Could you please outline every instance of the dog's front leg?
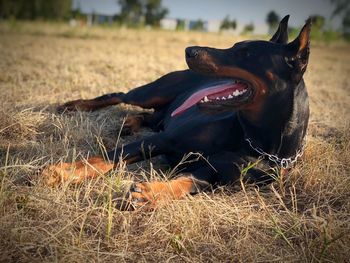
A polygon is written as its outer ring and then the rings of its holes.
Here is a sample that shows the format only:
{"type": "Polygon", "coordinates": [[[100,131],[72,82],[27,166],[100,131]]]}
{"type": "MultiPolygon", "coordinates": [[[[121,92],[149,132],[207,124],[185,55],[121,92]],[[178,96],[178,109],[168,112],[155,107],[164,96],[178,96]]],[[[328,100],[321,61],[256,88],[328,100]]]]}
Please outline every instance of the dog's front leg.
{"type": "Polygon", "coordinates": [[[162,154],[168,149],[168,140],[164,133],[158,133],[158,134],[144,138],[144,139],[128,144],[123,147],[112,150],[106,153],[106,159],[101,156],[97,156],[89,158],[88,159],[72,163],[61,163],[47,167],[42,173],[48,185],[55,185],[67,181],[74,183],[79,183],[86,179],[93,178],[104,174],[111,170],[119,161],[121,158],[126,164],[130,164],[162,154]]]}
{"type": "Polygon", "coordinates": [[[96,156],[85,160],[79,161],[72,163],[62,163],[50,166],[45,169],[42,174],[46,183],[47,184],[53,186],[68,181],[74,183],[79,183],[89,178],[94,178],[98,176],[102,175],[113,169],[115,164],[104,160],[102,156],[96,156]]]}

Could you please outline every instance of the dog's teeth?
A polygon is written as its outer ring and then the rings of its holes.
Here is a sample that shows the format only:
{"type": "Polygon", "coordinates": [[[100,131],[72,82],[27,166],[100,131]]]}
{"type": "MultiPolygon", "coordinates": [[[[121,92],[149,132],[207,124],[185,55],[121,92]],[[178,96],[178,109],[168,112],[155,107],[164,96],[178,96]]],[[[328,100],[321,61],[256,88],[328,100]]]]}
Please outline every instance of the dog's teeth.
{"type": "Polygon", "coordinates": [[[208,102],[209,100],[207,96],[204,97],[204,102],[208,102]]]}
{"type": "Polygon", "coordinates": [[[200,100],[200,103],[204,103],[204,100],[200,100]]]}
{"type": "Polygon", "coordinates": [[[216,100],[220,100],[220,98],[218,97],[216,97],[216,100]]]}
{"type": "Polygon", "coordinates": [[[224,97],[220,98],[223,100],[226,100],[226,98],[224,97]]]}
{"type": "Polygon", "coordinates": [[[229,94],[228,99],[232,99],[233,97],[234,96],[230,95],[229,94]]]}

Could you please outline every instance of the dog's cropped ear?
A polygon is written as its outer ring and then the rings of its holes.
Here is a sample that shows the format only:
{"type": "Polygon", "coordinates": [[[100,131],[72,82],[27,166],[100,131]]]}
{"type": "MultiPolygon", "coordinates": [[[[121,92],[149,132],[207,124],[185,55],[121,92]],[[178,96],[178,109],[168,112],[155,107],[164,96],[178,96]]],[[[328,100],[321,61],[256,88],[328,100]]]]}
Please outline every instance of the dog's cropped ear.
{"type": "Polygon", "coordinates": [[[301,79],[307,67],[309,56],[310,50],[309,52],[310,46],[310,37],[311,27],[312,23],[310,17],[301,30],[297,38],[288,44],[286,45],[288,54],[285,58],[286,62],[288,66],[294,69],[295,74],[295,78],[298,82],[301,79]]]}
{"type": "Polygon", "coordinates": [[[270,40],[270,41],[275,43],[286,44],[288,41],[288,25],[289,15],[286,15],[280,22],[277,30],[273,36],[270,40]]]}

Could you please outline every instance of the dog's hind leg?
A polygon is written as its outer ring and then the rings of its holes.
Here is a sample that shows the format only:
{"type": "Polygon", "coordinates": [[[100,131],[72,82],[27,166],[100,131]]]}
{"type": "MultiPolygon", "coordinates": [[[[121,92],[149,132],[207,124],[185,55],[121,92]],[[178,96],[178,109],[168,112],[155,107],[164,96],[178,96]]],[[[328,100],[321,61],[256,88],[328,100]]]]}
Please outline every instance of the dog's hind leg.
{"type": "Polygon", "coordinates": [[[167,105],[178,95],[192,87],[205,77],[193,72],[189,70],[185,70],[183,71],[178,71],[167,74],[153,82],[133,89],[126,93],[121,92],[108,94],[92,99],[86,99],[88,100],[81,99],[68,102],[58,107],[59,112],[76,110],[89,111],[93,111],[107,106],[116,105],[120,103],[124,103],[139,106],[148,109],[159,109],[167,105]]]}
{"type": "Polygon", "coordinates": [[[152,113],[145,112],[134,115],[127,116],[121,134],[123,136],[127,135],[131,135],[139,131],[141,127],[146,127],[150,128],[154,131],[157,132],[163,129],[163,123],[162,121],[164,117],[164,111],[156,111],[152,113]]]}

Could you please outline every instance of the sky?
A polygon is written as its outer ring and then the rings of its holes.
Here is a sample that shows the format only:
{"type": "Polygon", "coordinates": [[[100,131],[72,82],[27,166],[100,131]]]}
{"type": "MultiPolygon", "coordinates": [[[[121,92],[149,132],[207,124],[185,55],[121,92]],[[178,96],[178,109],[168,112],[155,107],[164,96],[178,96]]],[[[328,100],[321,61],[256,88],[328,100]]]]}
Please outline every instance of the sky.
{"type": "MultiPolygon", "coordinates": [[[[171,18],[213,20],[220,20],[229,15],[231,19],[236,19],[239,26],[253,22],[256,28],[255,33],[266,33],[267,29],[265,21],[266,15],[269,11],[274,10],[282,17],[287,14],[291,15],[289,22],[290,26],[301,26],[306,19],[311,15],[318,14],[330,19],[333,8],[329,0],[162,0],[162,5],[170,10],[167,17],[171,18]]],[[[73,0],[73,5],[77,6],[79,2],[80,7],[83,12],[91,12],[107,14],[114,14],[119,12],[118,0],[73,0]]],[[[340,23],[339,18],[333,18],[328,25],[334,28],[339,27],[340,23]]]]}

